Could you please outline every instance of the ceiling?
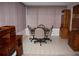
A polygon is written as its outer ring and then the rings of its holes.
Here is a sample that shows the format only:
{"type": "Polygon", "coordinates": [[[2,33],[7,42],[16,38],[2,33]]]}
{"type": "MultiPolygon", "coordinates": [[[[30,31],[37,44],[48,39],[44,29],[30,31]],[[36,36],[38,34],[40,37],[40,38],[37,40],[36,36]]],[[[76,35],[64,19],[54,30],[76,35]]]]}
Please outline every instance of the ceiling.
{"type": "Polygon", "coordinates": [[[68,6],[74,3],[75,2],[22,2],[26,5],[29,6],[68,6]]]}

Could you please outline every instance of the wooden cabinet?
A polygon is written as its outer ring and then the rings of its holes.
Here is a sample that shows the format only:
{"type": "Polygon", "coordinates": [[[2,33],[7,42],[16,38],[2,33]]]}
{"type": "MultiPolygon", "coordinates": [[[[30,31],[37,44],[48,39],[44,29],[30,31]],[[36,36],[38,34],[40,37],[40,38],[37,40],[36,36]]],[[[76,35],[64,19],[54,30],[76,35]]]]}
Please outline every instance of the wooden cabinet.
{"type": "Polygon", "coordinates": [[[72,30],[79,29],[79,5],[77,5],[73,7],[73,12],[72,25],[72,30]]]}
{"type": "Polygon", "coordinates": [[[79,5],[75,5],[73,8],[73,14],[79,14],[79,5]]]}
{"type": "Polygon", "coordinates": [[[0,56],[9,56],[13,54],[15,50],[17,54],[17,56],[19,56],[23,54],[22,38],[22,35],[16,35],[16,33],[15,26],[3,26],[1,27],[0,28],[0,56]]]}
{"type": "Polygon", "coordinates": [[[15,26],[4,26],[0,27],[0,56],[3,55],[4,56],[8,56],[12,54],[15,50],[16,41],[15,43],[16,39],[15,28],[15,26]]]}
{"type": "Polygon", "coordinates": [[[62,23],[61,27],[69,27],[70,23],[70,10],[66,9],[61,12],[63,13],[61,17],[62,18],[61,21],[61,25],[62,23]]]}
{"type": "Polygon", "coordinates": [[[20,56],[23,54],[23,50],[22,39],[22,35],[17,35],[16,38],[16,52],[17,54],[15,55],[20,56]]]}
{"type": "Polygon", "coordinates": [[[72,49],[72,50],[77,51],[79,51],[79,31],[75,31],[77,30],[73,31],[75,30],[71,31],[70,34],[68,43],[69,45],[72,49]]]}
{"type": "Polygon", "coordinates": [[[61,22],[60,33],[60,37],[64,39],[64,38],[68,38],[69,31],[70,21],[70,10],[68,10],[66,9],[61,12],[63,13],[61,17],[61,22]]]}
{"type": "Polygon", "coordinates": [[[60,30],[60,37],[63,39],[68,38],[69,34],[69,29],[65,27],[61,27],[60,30]]]}
{"type": "Polygon", "coordinates": [[[0,56],[7,55],[9,55],[10,47],[9,49],[10,44],[9,46],[10,42],[9,44],[10,40],[8,36],[9,34],[10,33],[6,30],[1,30],[0,33],[0,56]],[[5,34],[5,32],[6,32],[6,33],[5,34]]]}
{"type": "Polygon", "coordinates": [[[73,12],[72,25],[72,31],[70,32],[69,39],[68,43],[71,48],[75,51],[79,51],[79,5],[77,5],[73,7],[73,12]]]}

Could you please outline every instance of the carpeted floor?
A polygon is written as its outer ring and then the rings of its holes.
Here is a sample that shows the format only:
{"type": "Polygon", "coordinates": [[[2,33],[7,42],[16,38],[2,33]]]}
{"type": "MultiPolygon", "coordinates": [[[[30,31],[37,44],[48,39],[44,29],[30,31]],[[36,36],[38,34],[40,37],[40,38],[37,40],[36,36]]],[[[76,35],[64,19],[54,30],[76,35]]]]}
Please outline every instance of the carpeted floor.
{"type": "Polygon", "coordinates": [[[27,36],[23,38],[23,56],[70,56],[75,55],[74,51],[72,51],[72,49],[68,46],[67,41],[68,40],[61,39],[57,36],[53,36],[52,38],[52,42],[48,41],[47,44],[44,43],[43,42],[41,47],[39,43],[34,44],[32,41],[31,43],[28,36],[27,36]]]}

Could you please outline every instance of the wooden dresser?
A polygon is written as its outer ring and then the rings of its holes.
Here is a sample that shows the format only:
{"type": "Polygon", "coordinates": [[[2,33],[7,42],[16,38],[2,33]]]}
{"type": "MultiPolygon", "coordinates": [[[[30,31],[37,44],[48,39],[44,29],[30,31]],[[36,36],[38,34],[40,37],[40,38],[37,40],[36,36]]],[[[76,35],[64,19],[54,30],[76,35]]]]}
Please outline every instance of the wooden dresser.
{"type": "Polygon", "coordinates": [[[8,56],[12,55],[15,50],[16,52],[16,56],[19,56],[23,54],[22,40],[22,35],[16,35],[16,33],[15,26],[3,26],[1,27],[0,28],[0,56],[8,56]]]}
{"type": "Polygon", "coordinates": [[[72,25],[72,31],[70,33],[69,39],[68,43],[71,48],[75,51],[79,51],[79,5],[77,5],[73,7],[73,12],[72,25]]]}
{"type": "Polygon", "coordinates": [[[7,54],[7,56],[12,54],[15,50],[15,42],[16,44],[15,40],[16,40],[15,27],[13,26],[3,26],[1,27],[0,28],[0,55],[2,55],[6,56],[7,54]]]}
{"type": "Polygon", "coordinates": [[[70,20],[70,10],[66,9],[62,11],[61,22],[60,33],[60,37],[63,39],[68,38],[69,32],[70,20]]]}
{"type": "Polygon", "coordinates": [[[23,54],[23,50],[22,39],[22,35],[17,35],[16,38],[16,52],[17,54],[15,55],[20,56],[23,54]]]}
{"type": "Polygon", "coordinates": [[[73,49],[71,50],[78,51],[79,51],[79,31],[78,30],[74,30],[70,32],[69,40],[68,42],[69,46],[73,49]]]}

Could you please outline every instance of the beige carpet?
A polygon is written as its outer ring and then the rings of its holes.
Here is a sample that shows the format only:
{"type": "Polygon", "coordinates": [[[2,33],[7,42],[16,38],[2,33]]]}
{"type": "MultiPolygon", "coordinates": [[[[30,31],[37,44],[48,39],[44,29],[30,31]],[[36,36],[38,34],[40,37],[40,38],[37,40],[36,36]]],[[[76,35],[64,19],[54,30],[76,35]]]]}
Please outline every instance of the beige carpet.
{"type": "Polygon", "coordinates": [[[59,55],[64,56],[76,55],[75,54],[73,50],[72,52],[72,49],[68,46],[67,41],[68,40],[61,39],[57,36],[52,37],[52,42],[48,41],[47,44],[43,43],[41,47],[39,43],[34,44],[32,41],[31,43],[28,36],[25,36],[23,39],[23,56],[61,56],[59,55]]]}

